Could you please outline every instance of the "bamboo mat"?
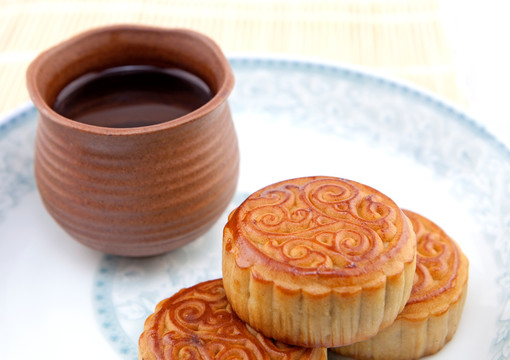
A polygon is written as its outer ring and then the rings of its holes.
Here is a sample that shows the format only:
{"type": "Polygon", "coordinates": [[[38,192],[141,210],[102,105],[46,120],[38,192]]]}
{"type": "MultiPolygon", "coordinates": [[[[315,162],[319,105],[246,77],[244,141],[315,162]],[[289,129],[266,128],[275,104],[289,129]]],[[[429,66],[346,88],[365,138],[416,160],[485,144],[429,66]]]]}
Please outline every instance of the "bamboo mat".
{"type": "Polygon", "coordinates": [[[81,31],[102,25],[117,23],[134,23],[168,27],[185,27],[204,32],[217,41],[227,55],[231,53],[283,54],[287,56],[304,56],[365,66],[418,84],[462,106],[464,101],[459,88],[452,55],[443,31],[438,1],[432,0],[362,0],[318,0],[314,1],[294,0],[113,0],[0,0],[0,116],[29,100],[25,85],[25,69],[33,58],[41,51],[81,31]]]}

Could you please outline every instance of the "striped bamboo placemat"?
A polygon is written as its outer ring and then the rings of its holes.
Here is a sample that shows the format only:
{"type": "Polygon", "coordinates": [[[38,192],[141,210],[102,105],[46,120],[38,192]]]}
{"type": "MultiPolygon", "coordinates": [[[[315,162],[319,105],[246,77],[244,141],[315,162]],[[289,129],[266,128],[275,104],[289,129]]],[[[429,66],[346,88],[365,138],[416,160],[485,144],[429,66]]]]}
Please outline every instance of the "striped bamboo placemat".
{"type": "Polygon", "coordinates": [[[452,54],[443,31],[438,0],[362,0],[319,0],[315,1],[293,0],[69,0],[0,0],[0,115],[18,106],[29,99],[25,87],[25,69],[33,58],[41,51],[81,31],[102,25],[118,23],[132,23],[171,27],[186,27],[206,33],[217,41],[226,53],[262,53],[307,56],[365,66],[411,81],[461,105],[464,101],[458,85],[452,54]]]}

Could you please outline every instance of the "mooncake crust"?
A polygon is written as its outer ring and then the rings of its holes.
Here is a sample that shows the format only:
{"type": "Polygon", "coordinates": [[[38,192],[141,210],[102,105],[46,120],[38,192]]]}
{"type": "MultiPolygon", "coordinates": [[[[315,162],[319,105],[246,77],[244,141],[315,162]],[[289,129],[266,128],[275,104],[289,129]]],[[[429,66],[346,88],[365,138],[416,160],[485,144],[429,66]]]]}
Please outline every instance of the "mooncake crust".
{"type": "Polygon", "coordinates": [[[183,289],[173,296],[160,302],[156,307],[155,312],[148,317],[145,323],[144,330],[139,340],[139,360],[209,359],[284,360],[327,360],[327,350],[323,348],[309,349],[286,345],[265,337],[240,320],[232,310],[227,300],[221,278],[200,283],[189,288],[183,289]]]}
{"type": "Polygon", "coordinates": [[[287,343],[303,346],[339,346],[363,340],[392,323],[409,298],[415,270],[416,239],[409,220],[391,199],[373,188],[351,180],[332,177],[317,176],[287,180],[266,187],[249,196],[240,206],[231,213],[224,229],[223,244],[223,277],[226,294],[233,308],[240,318],[265,335],[287,343]]]}
{"type": "Polygon", "coordinates": [[[369,340],[347,346],[334,349],[335,352],[358,359],[366,359],[383,360],[387,359],[404,360],[418,359],[422,357],[436,353],[443,348],[446,343],[452,339],[458,327],[467,295],[469,263],[467,258],[463,253],[457,243],[442,230],[439,226],[423,216],[408,210],[403,211],[411,221],[417,237],[417,264],[413,288],[408,303],[392,325],[369,340]]]}

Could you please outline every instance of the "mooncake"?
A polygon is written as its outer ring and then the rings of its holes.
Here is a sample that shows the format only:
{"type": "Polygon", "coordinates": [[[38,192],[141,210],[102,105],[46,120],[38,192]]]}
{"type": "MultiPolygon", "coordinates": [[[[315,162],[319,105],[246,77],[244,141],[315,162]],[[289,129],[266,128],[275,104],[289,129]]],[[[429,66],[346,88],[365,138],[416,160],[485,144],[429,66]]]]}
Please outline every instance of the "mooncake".
{"type": "Polygon", "coordinates": [[[405,306],[411,291],[415,269],[416,239],[410,223],[399,207],[386,195],[366,185],[347,179],[319,176],[293,179],[270,185],[252,194],[230,214],[223,233],[223,278],[226,295],[232,307],[241,319],[266,336],[291,344],[309,347],[329,347],[345,345],[366,339],[376,334],[380,329],[390,325],[405,306]]]}
{"type": "Polygon", "coordinates": [[[189,288],[181,290],[173,296],[160,302],[156,307],[155,312],[148,317],[145,323],[144,330],[139,340],[139,360],[204,359],[231,360],[236,359],[269,360],[327,360],[327,353],[325,348],[307,349],[288,345],[266,338],[239,319],[232,310],[227,301],[221,279],[217,279],[197,284],[189,288]]]}
{"type": "Polygon", "coordinates": [[[439,226],[426,218],[410,211],[403,210],[412,222],[417,238],[417,262],[415,278],[410,298],[403,311],[392,325],[379,333],[371,339],[344,347],[334,349],[335,352],[358,359],[369,359],[380,360],[387,359],[404,360],[417,359],[438,352],[452,338],[456,331],[461,317],[467,293],[468,281],[468,260],[459,247],[439,226]]]}

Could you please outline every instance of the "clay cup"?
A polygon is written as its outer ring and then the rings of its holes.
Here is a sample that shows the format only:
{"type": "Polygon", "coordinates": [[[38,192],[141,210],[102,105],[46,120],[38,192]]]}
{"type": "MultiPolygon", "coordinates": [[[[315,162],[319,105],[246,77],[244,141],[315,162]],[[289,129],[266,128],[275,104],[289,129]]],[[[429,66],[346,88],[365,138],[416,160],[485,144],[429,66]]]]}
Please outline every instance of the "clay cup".
{"type": "Polygon", "coordinates": [[[119,25],[94,29],[76,36],[40,54],[30,65],[27,71],[27,87],[39,114],[35,145],[34,171],[38,189],[46,209],[68,234],[85,245],[106,253],[128,256],[148,256],[168,252],[197,238],[211,227],[227,207],[235,191],[239,169],[239,153],[237,139],[227,99],[233,87],[234,79],[230,65],[220,49],[210,38],[194,31],[129,25],[119,25]],[[212,99],[201,107],[177,119],[153,125],[127,128],[114,128],[85,124],[60,115],[51,108],[64,86],[84,74],[124,65],[145,65],[163,67],[176,67],[195,74],[207,84],[213,93],[212,99]]]}

